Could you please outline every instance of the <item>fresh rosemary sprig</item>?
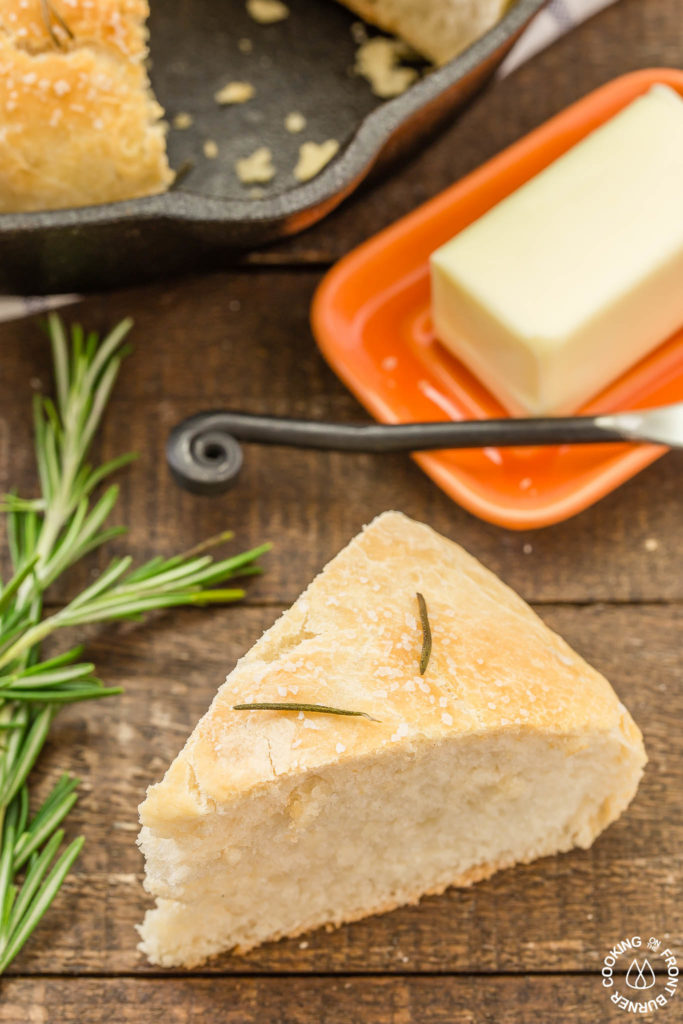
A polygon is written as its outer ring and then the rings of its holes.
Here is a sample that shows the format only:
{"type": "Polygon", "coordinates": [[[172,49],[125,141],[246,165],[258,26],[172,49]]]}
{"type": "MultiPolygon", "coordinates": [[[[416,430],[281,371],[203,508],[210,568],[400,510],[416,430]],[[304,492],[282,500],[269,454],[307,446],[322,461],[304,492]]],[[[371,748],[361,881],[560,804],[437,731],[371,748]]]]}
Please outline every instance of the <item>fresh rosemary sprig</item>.
{"type": "Polygon", "coordinates": [[[60,38],[55,29],[55,25],[60,28],[68,39],[74,39],[73,33],[66,22],[54,7],[50,0],[40,0],[42,16],[47,30],[54,45],[58,48],[63,48],[63,42],[60,38]]]}
{"type": "Polygon", "coordinates": [[[232,710],[249,710],[292,711],[354,717],[361,717],[374,722],[381,721],[365,712],[353,710],[349,710],[323,705],[294,702],[254,702],[234,705],[232,710]]]}
{"type": "Polygon", "coordinates": [[[416,595],[418,604],[423,634],[423,642],[419,666],[420,675],[424,675],[426,671],[431,656],[432,646],[432,637],[426,602],[424,597],[419,591],[416,595]]]}
{"type": "Polygon", "coordinates": [[[0,586],[0,974],[10,964],[46,911],[81,850],[82,836],[63,847],[62,822],[76,801],[77,779],[63,775],[33,815],[30,811],[30,773],[46,740],[52,719],[63,704],[121,693],[118,687],[104,687],[92,663],[80,661],[83,650],[80,645],[45,659],[41,653],[42,642],[60,629],[92,623],[141,618],[145,612],[166,607],[230,602],[244,597],[243,589],[222,586],[226,580],[259,572],[256,560],[268,545],[216,562],[207,551],[232,536],[226,532],[183,554],[167,559],[158,557],[134,569],[128,556],[116,558],[98,578],[64,607],[45,615],[43,605],[44,592],[66,569],[125,529],[105,525],[117,499],[118,487],[110,485],[98,499],[92,496],[101,483],[135,456],[125,454],[95,468],[85,461],[127,349],[122,345],[131,324],[125,320],[102,341],[74,325],[69,340],[58,316],[51,315],[48,322],[56,384],[56,401],[36,396],[34,404],[35,445],[41,497],[26,500],[10,493],[1,499],[0,510],[7,514],[7,535],[14,575],[0,586]]]}

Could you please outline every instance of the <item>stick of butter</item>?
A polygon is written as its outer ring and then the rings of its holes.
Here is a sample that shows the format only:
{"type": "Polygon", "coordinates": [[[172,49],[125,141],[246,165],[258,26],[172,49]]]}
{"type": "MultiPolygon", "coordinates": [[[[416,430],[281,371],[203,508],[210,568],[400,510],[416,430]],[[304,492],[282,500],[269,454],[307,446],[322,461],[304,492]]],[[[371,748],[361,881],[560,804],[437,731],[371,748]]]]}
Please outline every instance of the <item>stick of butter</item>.
{"type": "Polygon", "coordinates": [[[671,88],[658,84],[431,255],[432,309],[436,336],[466,364],[513,414],[543,415],[572,413],[683,325],[683,99],[671,88]]]}

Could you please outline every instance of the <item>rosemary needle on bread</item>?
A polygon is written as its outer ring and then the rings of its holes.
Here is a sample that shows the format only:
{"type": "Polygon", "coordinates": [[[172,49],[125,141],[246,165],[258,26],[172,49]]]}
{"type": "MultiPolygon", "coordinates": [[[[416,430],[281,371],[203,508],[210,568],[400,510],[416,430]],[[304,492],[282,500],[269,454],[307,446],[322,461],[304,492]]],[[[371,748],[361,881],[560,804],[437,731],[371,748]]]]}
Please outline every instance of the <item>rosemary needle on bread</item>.
{"type": "Polygon", "coordinates": [[[62,48],[63,44],[55,29],[55,25],[61,29],[61,30],[68,39],[74,39],[73,33],[66,22],[49,0],[40,0],[41,4],[41,12],[47,30],[54,45],[59,48],[62,48]]]}
{"type": "Polygon", "coordinates": [[[294,702],[254,702],[234,705],[232,710],[249,710],[294,711],[308,713],[314,713],[353,717],[361,717],[374,722],[379,722],[380,720],[363,711],[349,710],[323,705],[294,702]]]}
{"type": "Polygon", "coordinates": [[[7,514],[7,535],[13,575],[0,585],[0,974],[8,967],[48,908],[83,846],[82,836],[63,847],[62,822],[76,801],[78,780],[64,773],[38,808],[31,814],[31,771],[46,740],[52,720],[62,704],[114,695],[121,689],[103,686],[92,663],[80,660],[83,649],[79,645],[45,659],[40,648],[44,640],[62,628],[115,620],[138,619],[146,612],[166,607],[232,602],[244,596],[243,589],[224,585],[226,580],[260,571],[255,561],[268,545],[217,561],[206,551],[231,535],[224,533],[181,555],[169,558],[158,557],[134,569],[129,556],[115,558],[97,579],[61,609],[45,615],[42,602],[45,591],[66,569],[125,529],[105,525],[117,499],[118,488],[113,484],[94,497],[103,481],[135,457],[124,454],[94,468],[86,460],[126,351],[123,343],[132,323],[124,320],[103,340],[74,325],[69,339],[59,318],[53,314],[48,321],[56,388],[55,400],[38,396],[34,400],[34,430],[40,497],[25,499],[9,493],[0,500],[0,510],[7,514]]]}
{"type": "Polygon", "coordinates": [[[432,637],[426,602],[424,597],[419,591],[416,595],[418,604],[423,634],[423,642],[419,666],[420,675],[424,675],[426,671],[431,655],[432,647],[432,637]]]}

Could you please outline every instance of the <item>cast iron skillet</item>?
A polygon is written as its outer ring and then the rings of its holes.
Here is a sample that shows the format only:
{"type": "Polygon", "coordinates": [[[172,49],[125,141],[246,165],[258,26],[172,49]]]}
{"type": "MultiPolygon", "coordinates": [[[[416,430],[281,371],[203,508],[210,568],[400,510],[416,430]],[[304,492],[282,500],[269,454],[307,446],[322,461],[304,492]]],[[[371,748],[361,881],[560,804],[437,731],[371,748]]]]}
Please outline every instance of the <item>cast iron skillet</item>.
{"type": "Polygon", "coordinates": [[[370,174],[382,170],[427,137],[486,83],[532,16],[543,6],[546,0],[517,0],[500,23],[447,65],[426,75],[400,97],[383,103],[375,97],[366,81],[350,73],[356,47],[350,31],[354,15],[331,0],[289,0],[290,18],[270,26],[257,25],[246,13],[243,0],[179,0],[151,3],[151,76],[154,88],[170,119],[182,111],[193,116],[191,130],[169,132],[169,157],[174,168],[192,160],[192,168],[170,192],[159,196],[70,210],[0,215],[0,290],[31,293],[109,288],[218,264],[236,250],[258,246],[299,231],[325,216],[370,174]],[[273,151],[278,173],[262,198],[252,198],[233,172],[234,160],[265,144],[273,151]],[[339,155],[312,181],[298,185],[291,174],[301,141],[335,138],[343,144],[339,155]],[[256,87],[255,99],[238,107],[218,107],[212,94],[230,80],[247,80],[256,87]],[[306,131],[294,136],[285,130],[284,117],[295,109],[307,117],[306,131]],[[208,138],[219,144],[219,158],[206,160],[201,149],[208,138]],[[242,53],[238,40],[251,39],[252,52],[242,53]]]}

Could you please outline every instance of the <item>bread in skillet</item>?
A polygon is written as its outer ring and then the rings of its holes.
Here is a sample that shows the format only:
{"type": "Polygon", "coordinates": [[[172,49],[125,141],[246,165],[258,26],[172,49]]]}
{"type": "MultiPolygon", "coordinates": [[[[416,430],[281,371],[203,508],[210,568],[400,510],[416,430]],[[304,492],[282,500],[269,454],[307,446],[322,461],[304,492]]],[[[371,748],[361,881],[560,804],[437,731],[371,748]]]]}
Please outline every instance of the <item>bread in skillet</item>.
{"type": "Polygon", "coordinates": [[[53,39],[43,16],[40,0],[4,0],[0,7],[0,212],[51,209],[95,204],[153,194],[165,190],[174,178],[167,161],[162,110],[151,93],[145,66],[148,4],[141,0],[51,0],[52,8],[70,28],[72,39],[62,30],[58,19],[52,18],[53,39]]]}

